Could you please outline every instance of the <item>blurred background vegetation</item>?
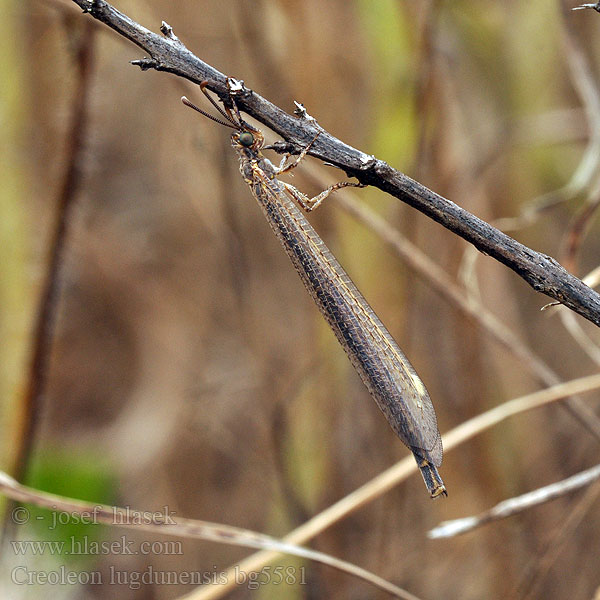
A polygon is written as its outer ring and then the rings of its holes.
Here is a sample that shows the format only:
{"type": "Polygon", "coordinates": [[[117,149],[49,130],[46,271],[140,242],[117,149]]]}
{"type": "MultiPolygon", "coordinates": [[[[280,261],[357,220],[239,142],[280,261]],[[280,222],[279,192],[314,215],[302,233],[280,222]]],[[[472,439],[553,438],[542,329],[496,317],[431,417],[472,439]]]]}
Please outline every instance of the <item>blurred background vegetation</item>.
{"type": "MultiPolygon", "coordinates": [[[[3,464],[12,465],[34,322],[53,224],[70,157],[70,123],[81,79],[77,50],[88,48],[85,137],[76,163],[83,175],[75,192],[64,252],[46,387],[26,482],[52,492],[152,511],[167,506],[178,515],[226,523],[281,536],[409,453],[393,434],[308,297],[241,178],[227,132],[181,106],[181,93],[203,102],[196,89],[173,76],[130,66],[142,52],[64,0],[2,1],[0,7],[1,124],[0,165],[0,375],[3,464]]],[[[565,12],[566,4],[544,1],[250,0],[118,0],[116,7],[155,32],[163,19],[197,56],[291,112],[296,99],[334,136],[385,161],[486,220],[516,217],[537,198],[566,186],[580,164],[592,132],[571,66],[573,55],[587,61],[592,89],[600,76],[600,16],[593,11],[565,12]]],[[[369,569],[424,598],[592,598],[600,585],[597,557],[600,527],[596,500],[569,529],[562,526],[582,498],[578,493],[452,540],[428,540],[425,533],[440,521],[480,512],[500,501],[573,474],[597,463],[598,441],[561,406],[552,405],[510,420],[447,454],[441,471],[450,497],[431,503],[418,474],[314,539],[313,546],[369,569]]],[[[404,350],[430,390],[442,433],[478,413],[542,386],[527,367],[393,255],[383,242],[328,201],[309,217],[404,350]]],[[[548,301],[491,258],[472,258],[466,243],[422,215],[372,188],[354,194],[398,229],[518,335],[565,381],[598,369],[555,315],[539,311],[548,301]]],[[[216,572],[249,554],[243,549],[185,539],[183,556],[19,556],[5,549],[5,563],[102,571],[146,569],[216,572]]],[[[512,233],[521,242],[560,259],[564,257],[568,227],[590,196],[590,184],[551,197],[560,200],[512,233]]],[[[324,567],[304,562],[306,585],[236,589],[231,598],[384,598],[384,594],[324,567]]],[[[91,586],[75,589],[51,589],[52,597],[170,599],[190,590],[184,586],[91,586]]],[[[572,270],[581,277],[599,264],[598,224],[591,220],[572,270]]],[[[5,567],[3,597],[44,598],[48,589],[13,586],[5,567]]],[[[121,529],[91,528],[76,534],[120,540],[121,529]]],[[[47,522],[39,528],[19,529],[20,537],[49,539],[47,522]]],[[[293,183],[307,193],[320,191],[298,168],[293,183]]],[[[600,341],[598,329],[578,318],[591,340],[600,341]]],[[[52,540],[76,535],[70,526],[52,532],[52,540]]],[[[594,395],[585,398],[592,410],[600,407],[594,395]]],[[[129,532],[128,539],[155,539],[129,532]]]]}

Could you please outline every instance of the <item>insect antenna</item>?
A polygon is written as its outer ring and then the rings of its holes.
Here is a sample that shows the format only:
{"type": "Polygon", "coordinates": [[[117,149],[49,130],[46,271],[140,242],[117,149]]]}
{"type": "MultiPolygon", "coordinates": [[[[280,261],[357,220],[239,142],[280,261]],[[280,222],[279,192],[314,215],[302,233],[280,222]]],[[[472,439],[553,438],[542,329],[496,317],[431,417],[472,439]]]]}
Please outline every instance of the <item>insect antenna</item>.
{"type": "Polygon", "coordinates": [[[200,85],[201,90],[222,116],[228,121],[235,124],[240,130],[245,129],[249,129],[256,132],[256,128],[247,123],[242,117],[238,106],[234,98],[234,94],[231,87],[231,82],[236,80],[228,79],[228,85],[230,88],[230,101],[234,111],[233,115],[231,109],[225,104],[225,108],[220,107],[208,93],[205,88],[210,84],[208,80],[203,81],[200,85]]]}
{"type": "Polygon", "coordinates": [[[214,116],[200,108],[190,101],[187,97],[183,96],[181,100],[183,104],[196,111],[208,118],[222,125],[238,130],[240,130],[240,126],[218,107],[214,101],[205,93],[211,102],[211,103],[219,109],[219,113],[223,115],[227,120],[222,120],[214,116]]]}
{"type": "MultiPolygon", "coordinates": [[[[202,92],[206,97],[209,101],[215,108],[226,120],[235,124],[239,126],[239,125],[232,116],[230,111],[227,105],[224,110],[212,97],[206,90],[206,88],[210,82],[206,80],[200,83],[200,88],[202,92]]],[[[233,99],[230,100],[233,102],[233,99]]],[[[239,110],[238,113],[239,116],[239,110]]]]}

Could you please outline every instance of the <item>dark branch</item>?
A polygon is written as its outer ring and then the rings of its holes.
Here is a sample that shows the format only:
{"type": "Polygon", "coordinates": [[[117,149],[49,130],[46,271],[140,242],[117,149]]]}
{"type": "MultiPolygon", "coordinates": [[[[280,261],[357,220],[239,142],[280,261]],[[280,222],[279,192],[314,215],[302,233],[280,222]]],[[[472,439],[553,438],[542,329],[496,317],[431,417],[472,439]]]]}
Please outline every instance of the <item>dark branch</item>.
{"type": "MultiPolygon", "coordinates": [[[[310,149],[310,154],[344,170],[350,177],[355,177],[362,183],[374,186],[396,197],[425,214],[472,244],[483,253],[496,259],[514,271],[536,290],[562,303],[594,323],[600,326],[600,295],[564,269],[555,259],[532,250],[465,210],[391,167],[386,163],[349,146],[323,130],[310,149]]],[[[205,80],[211,81],[207,87],[224,99],[228,98],[226,76],[202,61],[188,50],[165,22],[161,27],[164,37],[156,34],[136,23],[103,0],[73,0],[76,4],[147,52],[151,57],[132,62],[144,69],[152,68],[172,73],[198,84],[205,80]]],[[[309,119],[291,116],[256,93],[235,98],[239,108],[271,129],[297,148],[305,146],[315,137],[314,122],[309,119]]]]}

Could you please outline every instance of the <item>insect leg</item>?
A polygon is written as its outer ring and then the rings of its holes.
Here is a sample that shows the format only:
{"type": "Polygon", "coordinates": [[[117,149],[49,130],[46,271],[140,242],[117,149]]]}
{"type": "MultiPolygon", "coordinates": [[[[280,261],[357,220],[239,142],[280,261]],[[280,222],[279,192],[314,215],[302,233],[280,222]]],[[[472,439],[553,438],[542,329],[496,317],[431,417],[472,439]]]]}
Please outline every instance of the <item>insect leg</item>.
{"type": "Polygon", "coordinates": [[[366,187],[366,185],[364,184],[346,181],[340,182],[330,186],[319,194],[311,198],[301,192],[296,188],[290,184],[280,181],[287,191],[298,203],[306,212],[310,212],[319,206],[329,195],[338,190],[345,187],[366,187]]]}
{"type": "Polygon", "coordinates": [[[297,157],[293,161],[286,165],[286,161],[290,158],[291,154],[285,154],[277,170],[277,175],[290,171],[296,167],[303,160],[310,149],[320,134],[320,130],[311,141],[303,149],[297,157]]]}

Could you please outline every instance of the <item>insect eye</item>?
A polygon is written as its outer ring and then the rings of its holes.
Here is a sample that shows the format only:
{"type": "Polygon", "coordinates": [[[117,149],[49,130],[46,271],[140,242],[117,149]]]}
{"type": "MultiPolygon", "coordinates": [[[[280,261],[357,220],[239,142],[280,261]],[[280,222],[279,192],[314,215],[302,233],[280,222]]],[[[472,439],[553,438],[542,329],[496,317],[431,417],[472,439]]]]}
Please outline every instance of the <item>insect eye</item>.
{"type": "Polygon", "coordinates": [[[253,134],[249,132],[246,131],[239,134],[239,142],[242,146],[247,147],[251,147],[254,143],[255,139],[253,134]]]}

